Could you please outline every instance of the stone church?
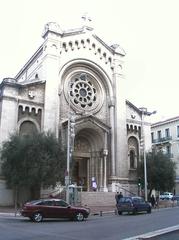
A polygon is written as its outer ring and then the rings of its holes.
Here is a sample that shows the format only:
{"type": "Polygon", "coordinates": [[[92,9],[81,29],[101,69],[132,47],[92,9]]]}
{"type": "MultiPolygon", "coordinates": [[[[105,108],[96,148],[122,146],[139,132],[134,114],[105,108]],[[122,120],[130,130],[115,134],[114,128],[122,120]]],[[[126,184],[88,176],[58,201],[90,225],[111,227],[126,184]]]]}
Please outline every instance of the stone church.
{"type": "MultiPolygon", "coordinates": [[[[8,139],[10,133],[17,131],[21,134],[28,134],[34,131],[50,131],[54,133],[57,138],[61,137],[65,144],[68,139],[68,130],[72,117],[74,120],[74,135],[69,137],[74,139],[74,144],[72,161],[74,161],[75,170],[73,178],[78,185],[82,184],[84,191],[92,191],[91,186],[91,182],[95,179],[97,188],[97,192],[114,192],[118,191],[133,192],[137,193],[137,168],[138,162],[143,151],[143,146],[141,143],[145,141],[145,150],[151,147],[150,129],[150,124],[142,119],[143,111],[135,106],[125,98],[125,81],[123,69],[125,54],[124,50],[118,44],[108,45],[99,37],[95,33],[88,21],[84,21],[83,26],[77,29],[63,30],[57,23],[51,22],[46,24],[42,36],[44,40],[42,44],[18,73],[14,78],[4,78],[0,85],[0,145],[4,141],[8,139]]],[[[7,205],[13,203],[13,192],[6,187],[5,180],[1,173],[0,178],[0,205],[7,205]]]]}

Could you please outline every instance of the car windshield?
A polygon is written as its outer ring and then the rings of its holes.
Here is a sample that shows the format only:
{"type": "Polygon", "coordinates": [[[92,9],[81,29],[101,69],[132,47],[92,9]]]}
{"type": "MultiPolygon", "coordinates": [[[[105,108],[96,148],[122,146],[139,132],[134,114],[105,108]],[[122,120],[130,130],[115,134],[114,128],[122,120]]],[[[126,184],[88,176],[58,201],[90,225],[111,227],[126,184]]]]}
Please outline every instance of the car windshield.
{"type": "Polygon", "coordinates": [[[133,202],[136,203],[143,203],[144,201],[144,199],[142,198],[133,198],[133,202]]]}
{"type": "Polygon", "coordinates": [[[42,200],[32,200],[34,201],[26,202],[27,206],[28,204],[33,205],[39,204],[41,201],[42,200]]]}
{"type": "Polygon", "coordinates": [[[119,202],[122,203],[131,203],[131,198],[127,197],[123,197],[119,199],[119,202]]]}

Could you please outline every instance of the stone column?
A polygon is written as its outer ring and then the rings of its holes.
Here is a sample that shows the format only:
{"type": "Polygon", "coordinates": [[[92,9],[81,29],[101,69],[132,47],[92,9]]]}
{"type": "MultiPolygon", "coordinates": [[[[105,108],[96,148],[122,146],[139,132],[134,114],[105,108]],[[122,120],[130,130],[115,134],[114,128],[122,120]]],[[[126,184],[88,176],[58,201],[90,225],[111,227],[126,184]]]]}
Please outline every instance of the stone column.
{"type": "Polygon", "coordinates": [[[107,183],[107,158],[108,154],[107,143],[107,137],[108,135],[106,131],[105,133],[105,137],[104,148],[103,152],[104,166],[104,192],[108,192],[107,183]]]}
{"type": "Polygon", "coordinates": [[[114,120],[115,120],[114,116],[115,112],[115,106],[114,99],[112,99],[109,108],[110,106],[110,116],[111,132],[111,175],[112,177],[116,175],[115,172],[116,165],[115,162],[115,133],[114,135],[115,129],[115,124],[114,120]]]}
{"type": "Polygon", "coordinates": [[[56,36],[52,34],[50,33],[51,32],[47,33],[46,41],[44,42],[43,51],[43,76],[46,81],[45,93],[44,102],[44,110],[42,126],[44,131],[52,131],[58,138],[59,118],[59,87],[60,81],[59,77],[60,61],[60,48],[61,48],[59,39],[58,41],[56,37],[56,36]]]}
{"type": "Polygon", "coordinates": [[[101,156],[100,161],[100,191],[103,191],[103,156],[101,156]]]}
{"type": "Polygon", "coordinates": [[[114,120],[115,124],[114,128],[115,136],[115,173],[118,178],[125,178],[125,180],[128,176],[127,152],[127,140],[126,119],[126,89],[125,80],[123,74],[123,62],[120,55],[116,55],[114,61],[114,67],[113,78],[115,93],[115,118],[114,120]]]}
{"type": "Polygon", "coordinates": [[[104,167],[104,187],[103,191],[106,192],[108,192],[107,183],[107,159],[108,151],[109,150],[105,149],[103,151],[104,167]]]}
{"type": "Polygon", "coordinates": [[[87,159],[87,191],[90,191],[90,159],[87,159]]]}

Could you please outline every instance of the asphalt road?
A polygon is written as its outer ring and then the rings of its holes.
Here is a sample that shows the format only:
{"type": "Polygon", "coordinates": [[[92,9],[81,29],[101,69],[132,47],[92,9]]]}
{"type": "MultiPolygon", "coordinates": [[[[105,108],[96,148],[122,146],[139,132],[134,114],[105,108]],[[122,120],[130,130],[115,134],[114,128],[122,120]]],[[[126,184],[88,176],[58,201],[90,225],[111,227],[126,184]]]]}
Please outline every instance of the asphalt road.
{"type": "Polygon", "coordinates": [[[78,239],[87,240],[120,240],[150,232],[160,229],[172,226],[179,224],[179,208],[172,208],[168,209],[164,209],[155,211],[150,214],[145,214],[131,215],[125,214],[121,216],[112,214],[108,214],[101,216],[90,216],[89,219],[83,222],[74,222],[62,220],[47,220],[41,223],[34,223],[25,218],[21,217],[6,217],[0,216],[0,240],[44,240],[80,240],[78,239]]]}

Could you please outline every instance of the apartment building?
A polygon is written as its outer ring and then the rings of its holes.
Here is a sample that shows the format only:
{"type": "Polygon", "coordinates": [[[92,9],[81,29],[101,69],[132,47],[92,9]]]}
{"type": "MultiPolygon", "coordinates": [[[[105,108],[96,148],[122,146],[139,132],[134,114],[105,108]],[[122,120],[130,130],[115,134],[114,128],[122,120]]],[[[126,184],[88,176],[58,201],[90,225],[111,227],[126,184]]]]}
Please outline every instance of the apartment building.
{"type": "Polygon", "coordinates": [[[179,194],[179,116],[175,117],[169,119],[152,124],[151,128],[152,148],[156,147],[156,148],[161,150],[169,156],[176,164],[176,186],[175,188],[176,194],[179,194]]]}

